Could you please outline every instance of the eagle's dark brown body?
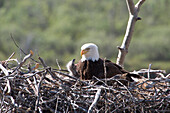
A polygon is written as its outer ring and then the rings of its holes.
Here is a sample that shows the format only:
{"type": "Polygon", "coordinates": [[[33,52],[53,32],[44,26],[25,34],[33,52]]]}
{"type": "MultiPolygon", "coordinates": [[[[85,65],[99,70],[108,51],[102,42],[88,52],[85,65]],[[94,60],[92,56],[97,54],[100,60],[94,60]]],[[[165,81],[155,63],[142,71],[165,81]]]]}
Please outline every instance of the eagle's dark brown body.
{"type": "Polygon", "coordinates": [[[105,60],[105,63],[103,59],[99,59],[98,61],[94,61],[94,62],[90,60],[87,60],[83,62],[79,61],[79,63],[77,65],[77,71],[80,76],[81,79],[84,80],[88,80],[92,79],[93,76],[97,76],[95,77],[102,79],[100,78],[105,78],[105,68],[106,66],[106,77],[109,78],[115,76],[113,75],[128,73],[128,72],[118,65],[108,60],[105,60]],[[104,66],[105,64],[105,67],[104,66]]]}

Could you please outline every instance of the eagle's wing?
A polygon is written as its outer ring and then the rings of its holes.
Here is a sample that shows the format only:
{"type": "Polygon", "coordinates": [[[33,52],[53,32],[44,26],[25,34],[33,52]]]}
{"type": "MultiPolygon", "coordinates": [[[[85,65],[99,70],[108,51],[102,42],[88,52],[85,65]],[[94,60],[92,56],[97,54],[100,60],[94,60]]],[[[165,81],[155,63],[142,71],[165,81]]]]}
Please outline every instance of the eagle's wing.
{"type": "Polygon", "coordinates": [[[105,60],[106,71],[107,73],[107,77],[111,77],[115,75],[120,74],[128,73],[129,72],[125,70],[120,66],[114,63],[109,60],[105,60]]]}
{"type": "Polygon", "coordinates": [[[114,75],[121,74],[121,78],[124,79],[125,79],[131,82],[136,82],[146,79],[144,77],[138,74],[135,74],[127,71],[120,66],[114,63],[109,60],[107,60],[105,61],[106,65],[107,73],[107,77],[113,77],[114,75]]]}

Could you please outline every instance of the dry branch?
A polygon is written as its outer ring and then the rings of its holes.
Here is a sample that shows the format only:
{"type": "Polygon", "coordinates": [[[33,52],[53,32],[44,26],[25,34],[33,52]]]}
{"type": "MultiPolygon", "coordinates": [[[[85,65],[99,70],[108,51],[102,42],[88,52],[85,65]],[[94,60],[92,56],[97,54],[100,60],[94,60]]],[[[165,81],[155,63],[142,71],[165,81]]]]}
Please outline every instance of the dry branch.
{"type": "Polygon", "coordinates": [[[101,94],[101,89],[98,89],[95,95],[95,98],[93,102],[90,106],[88,110],[88,113],[91,113],[92,112],[92,108],[97,104],[97,100],[98,101],[101,94]]]}
{"type": "Polygon", "coordinates": [[[116,63],[119,65],[123,66],[126,54],[128,53],[128,48],[133,34],[136,21],[142,19],[138,17],[139,10],[141,6],[144,2],[146,0],[139,0],[137,4],[135,6],[133,0],[126,0],[127,5],[129,13],[129,18],[127,26],[126,31],[121,47],[118,47],[119,51],[116,63]]]}

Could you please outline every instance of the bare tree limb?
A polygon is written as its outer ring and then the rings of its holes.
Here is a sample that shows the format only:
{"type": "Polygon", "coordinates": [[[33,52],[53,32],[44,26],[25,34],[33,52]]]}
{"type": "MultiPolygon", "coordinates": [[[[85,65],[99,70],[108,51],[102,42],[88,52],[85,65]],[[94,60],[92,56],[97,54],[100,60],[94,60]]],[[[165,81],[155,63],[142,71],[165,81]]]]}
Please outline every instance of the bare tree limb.
{"type": "Polygon", "coordinates": [[[126,30],[126,31],[123,42],[122,43],[121,47],[118,47],[119,51],[116,63],[119,65],[123,66],[126,54],[128,53],[128,48],[133,34],[136,21],[142,19],[138,17],[139,10],[141,6],[144,2],[146,0],[139,0],[135,6],[133,0],[126,0],[127,5],[129,13],[129,17],[128,24],[126,30]]]}

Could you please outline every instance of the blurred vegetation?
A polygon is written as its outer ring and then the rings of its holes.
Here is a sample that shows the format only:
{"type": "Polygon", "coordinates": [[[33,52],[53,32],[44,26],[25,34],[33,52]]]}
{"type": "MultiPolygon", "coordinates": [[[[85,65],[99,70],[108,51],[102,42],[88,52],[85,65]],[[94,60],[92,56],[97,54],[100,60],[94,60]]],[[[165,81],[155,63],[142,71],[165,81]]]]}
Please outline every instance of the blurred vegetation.
{"type": "MultiPolygon", "coordinates": [[[[56,59],[58,59],[60,65],[64,67],[68,61],[74,58],[78,61],[80,58],[80,49],[81,45],[87,42],[92,42],[98,44],[101,57],[109,59],[115,63],[118,52],[117,46],[121,45],[126,28],[128,17],[128,13],[125,0],[42,0],[44,1],[36,0],[0,0],[0,60],[6,60],[14,51],[17,52],[16,57],[19,59],[23,57],[20,53],[19,49],[15,46],[10,36],[11,32],[19,45],[27,52],[31,49],[37,54],[33,55],[36,59],[38,54],[51,66],[56,66],[56,59]]],[[[148,68],[148,64],[152,63],[152,69],[164,69],[168,72],[170,72],[170,21],[170,0],[147,0],[141,8],[139,15],[143,20],[136,22],[135,30],[125,62],[125,69],[132,71],[144,68],[148,68]]],[[[139,0],[135,0],[136,3],[139,0]]]]}

